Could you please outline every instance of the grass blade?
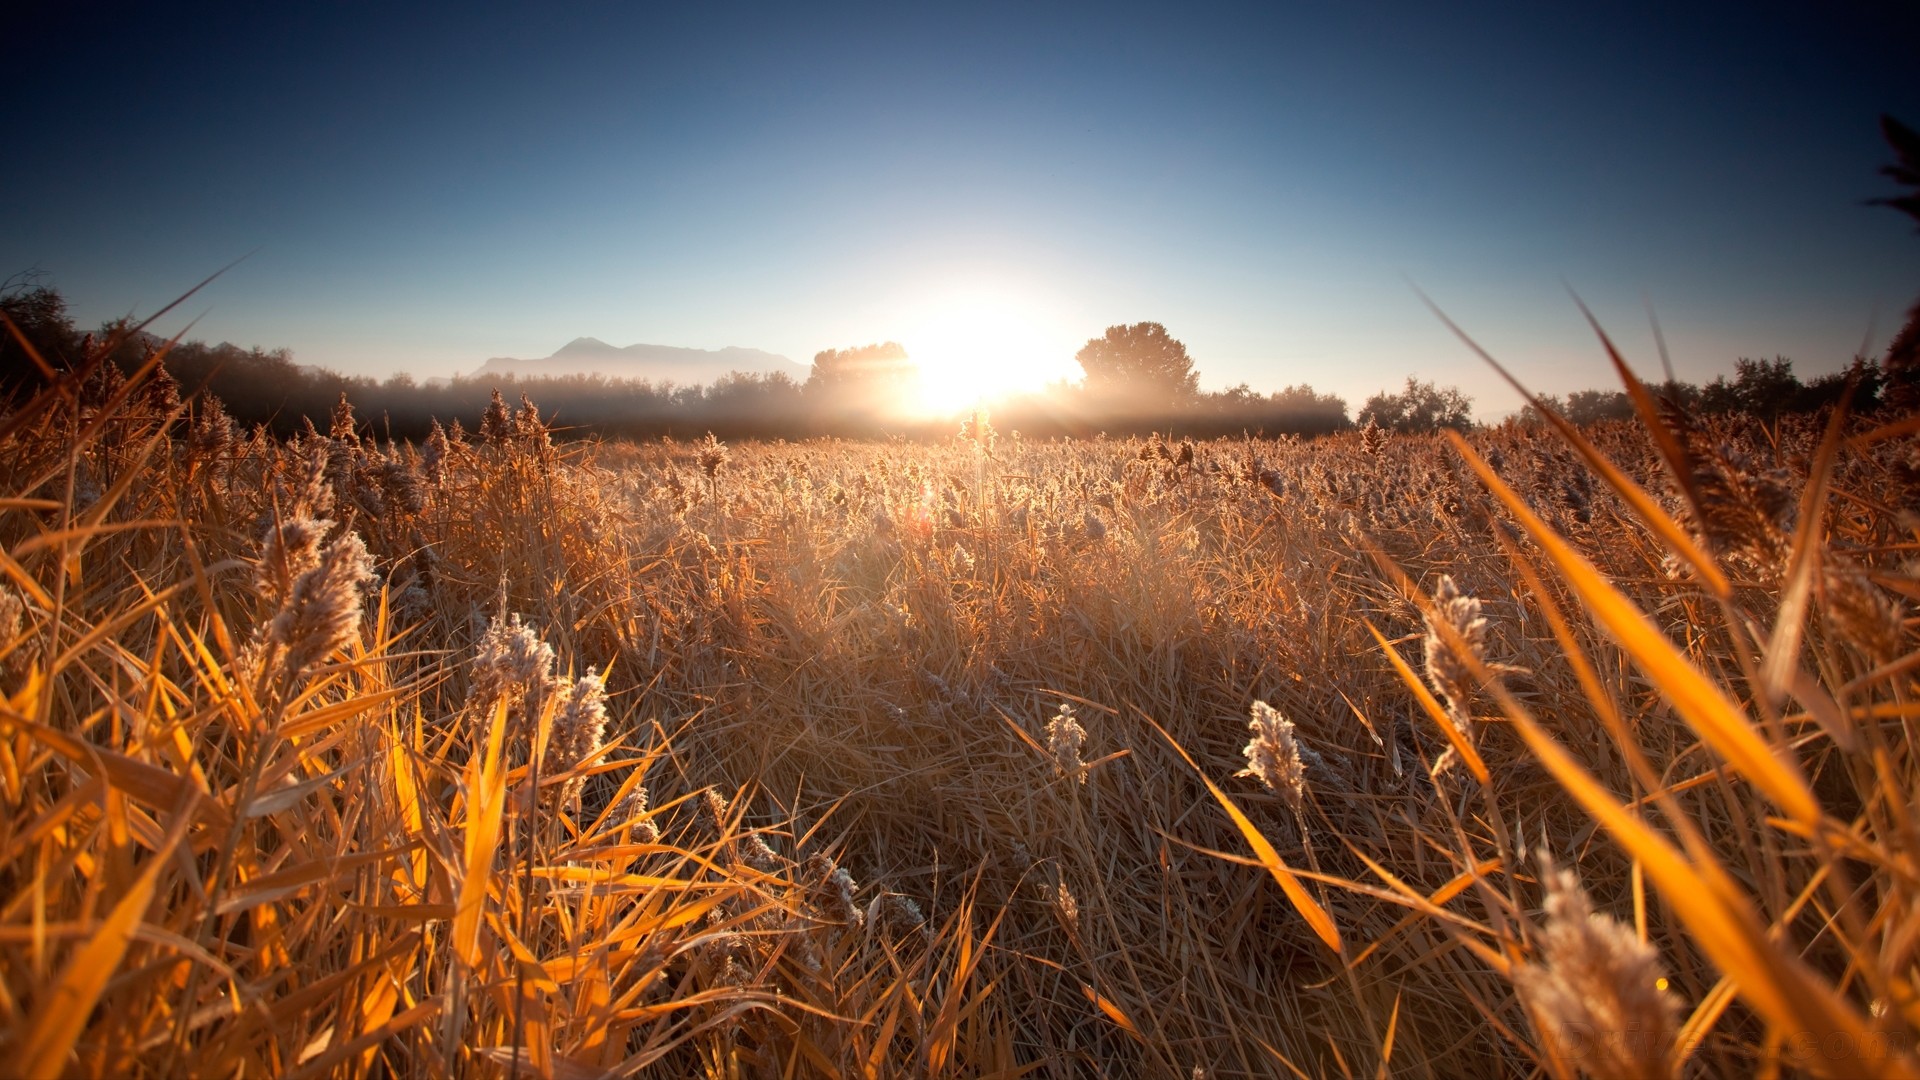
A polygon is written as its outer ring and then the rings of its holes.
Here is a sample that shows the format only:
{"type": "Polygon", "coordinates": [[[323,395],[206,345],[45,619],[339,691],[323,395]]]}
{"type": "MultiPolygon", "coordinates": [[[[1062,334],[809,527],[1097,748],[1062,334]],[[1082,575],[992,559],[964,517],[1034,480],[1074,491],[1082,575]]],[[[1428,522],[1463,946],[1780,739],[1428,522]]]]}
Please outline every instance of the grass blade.
{"type": "Polygon", "coordinates": [[[1493,471],[1457,433],[1447,433],[1456,450],[1541,547],[1594,616],[1624,648],[1704,742],[1770,798],[1789,817],[1809,830],[1819,822],[1820,810],[1798,765],[1778,755],[1722,690],[1693,666],[1650,621],[1585,559],[1551,529],[1493,471]]]}

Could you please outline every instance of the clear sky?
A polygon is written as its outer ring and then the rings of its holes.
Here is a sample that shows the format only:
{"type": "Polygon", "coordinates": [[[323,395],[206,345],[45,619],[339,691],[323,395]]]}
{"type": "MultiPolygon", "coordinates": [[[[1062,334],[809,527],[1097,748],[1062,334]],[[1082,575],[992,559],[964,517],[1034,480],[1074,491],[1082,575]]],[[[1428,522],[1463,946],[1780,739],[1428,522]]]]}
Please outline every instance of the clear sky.
{"type": "Polygon", "coordinates": [[[0,45],[11,93],[0,201],[0,273],[45,269],[84,323],[156,309],[214,270],[252,253],[160,328],[198,319],[191,336],[292,349],[298,360],[362,374],[448,375],[494,355],[545,356],[575,336],[698,347],[749,346],[807,361],[816,350],[897,338],[919,353],[979,312],[974,348],[1004,329],[1033,366],[1060,365],[1110,323],[1157,320],[1188,345],[1207,388],[1306,382],[1358,402],[1412,372],[1469,389],[1487,416],[1513,405],[1416,298],[1416,284],[1541,390],[1606,384],[1605,362],[1562,285],[1579,290],[1645,370],[1658,369],[1644,303],[1657,309],[1683,378],[1729,370],[1735,356],[1790,356],[1803,376],[1838,369],[1860,348],[1881,349],[1920,290],[1920,237],[1905,217],[1862,201],[1890,191],[1879,113],[1920,126],[1920,8],[1904,3],[1577,5],[1080,5],[550,4],[520,8],[254,4],[190,14],[74,1],[10,23],[0,45]]]}

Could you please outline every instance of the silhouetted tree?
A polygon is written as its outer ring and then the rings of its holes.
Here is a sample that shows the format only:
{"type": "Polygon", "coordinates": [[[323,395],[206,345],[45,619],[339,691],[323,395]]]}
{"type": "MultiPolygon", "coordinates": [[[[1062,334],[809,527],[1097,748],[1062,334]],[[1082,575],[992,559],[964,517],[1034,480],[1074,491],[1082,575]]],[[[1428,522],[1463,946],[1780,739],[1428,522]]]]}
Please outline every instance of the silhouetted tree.
{"type": "Polygon", "coordinates": [[[1792,362],[1783,356],[1770,361],[1741,358],[1736,360],[1736,372],[1733,387],[1740,410],[1768,419],[1776,418],[1781,412],[1793,407],[1795,399],[1802,389],[1802,385],[1792,370],[1792,362]]]}
{"type": "Polygon", "coordinates": [[[1572,392],[1566,399],[1565,416],[1574,423],[1585,424],[1607,419],[1619,419],[1632,416],[1634,411],[1631,402],[1624,391],[1607,391],[1590,389],[1572,392]]]}
{"type": "MultiPolygon", "coordinates": [[[[66,301],[41,271],[26,271],[15,275],[0,284],[0,311],[18,330],[44,362],[57,369],[78,359],[80,336],[67,312],[66,301]]],[[[0,328],[0,389],[9,389],[28,379],[37,379],[36,370],[26,350],[12,332],[0,328]]]]}
{"type": "Polygon", "coordinates": [[[1456,387],[1437,388],[1433,382],[1422,382],[1410,375],[1402,392],[1395,394],[1382,391],[1370,397],[1360,410],[1355,422],[1364,424],[1370,421],[1381,427],[1402,432],[1432,432],[1444,428],[1467,429],[1472,427],[1471,400],[1456,387]]]}
{"type": "MultiPolygon", "coordinates": [[[[1920,302],[1916,302],[1909,310],[1905,324],[1889,344],[1884,360],[1885,396],[1889,404],[1902,409],[1920,408],[1920,302]]],[[[1881,173],[1909,189],[1902,194],[1873,199],[1871,203],[1897,209],[1920,222],[1920,134],[1889,115],[1881,116],[1882,133],[1896,155],[1895,163],[1882,167],[1881,173]]]]}
{"type": "Polygon", "coordinates": [[[830,393],[840,389],[855,388],[865,390],[909,380],[916,372],[905,348],[896,342],[888,342],[838,350],[823,350],[815,355],[809,377],[805,385],[810,393],[830,393]]]}
{"type": "Polygon", "coordinates": [[[1115,400],[1134,407],[1162,407],[1186,403],[1196,396],[1198,375],[1183,343],[1172,337],[1161,323],[1143,322],[1134,324],[1110,326],[1101,338],[1090,339],[1075,357],[1086,374],[1085,389],[1096,398],[1115,400]]]}
{"type": "Polygon", "coordinates": [[[1847,370],[1813,378],[1805,383],[1794,397],[1788,412],[1814,412],[1836,405],[1850,380],[1856,384],[1849,408],[1854,412],[1871,412],[1881,404],[1884,381],[1881,367],[1857,356],[1847,370]]]}
{"type": "Polygon", "coordinates": [[[857,430],[864,434],[876,434],[882,417],[897,413],[899,407],[911,394],[919,373],[902,345],[892,341],[840,350],[828,349],[815,354],[811,372],[803,389],[815,423],[823,430],[857,430]]]}
{"type": "Polygon", "coordinates": [[[1920,223],[1920,134],[1889,115],[1883,115],[1880,120],[1883,136],[1894,151],[1897,159],[1895,163],[1881,167],[1882,174],[1912,190],[1902,194],[1877,198],[1868,201],[1873,205],[1885,205],[1901,211],[1920,223]]]}

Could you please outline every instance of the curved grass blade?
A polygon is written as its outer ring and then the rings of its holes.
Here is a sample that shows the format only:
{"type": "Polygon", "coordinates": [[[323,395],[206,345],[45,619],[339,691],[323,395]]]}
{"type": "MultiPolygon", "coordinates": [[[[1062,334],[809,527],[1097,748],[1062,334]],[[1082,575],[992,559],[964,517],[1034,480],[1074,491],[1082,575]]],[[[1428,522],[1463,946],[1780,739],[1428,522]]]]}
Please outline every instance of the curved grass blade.
{"type": "Polygon", "coordinates": [[[1798,764],[1779,756],[1723,691],[1691,664],[1633,603],[1606,581],[1599,571],[1542,521],[1457,433],[1447,432],[1456,450],[1537,542],[1589,610],[1632,657],[1700,738],[1766,795],[1795,822],[1810,830],[1820,821],[1821,811],[1798,764]]]}
{"type": "Polygon", "coordinates": [[[1194,771],[1226,812],[1252,848],[1256,855],[1315,934],[1336,954],[1343,952],[1340,933],[1332,918],[1308,892],[1274,847],[1226,794],[1205,775],[1184,748],[1156,722],[1147,717],[1150,723],[1194,771]]]}

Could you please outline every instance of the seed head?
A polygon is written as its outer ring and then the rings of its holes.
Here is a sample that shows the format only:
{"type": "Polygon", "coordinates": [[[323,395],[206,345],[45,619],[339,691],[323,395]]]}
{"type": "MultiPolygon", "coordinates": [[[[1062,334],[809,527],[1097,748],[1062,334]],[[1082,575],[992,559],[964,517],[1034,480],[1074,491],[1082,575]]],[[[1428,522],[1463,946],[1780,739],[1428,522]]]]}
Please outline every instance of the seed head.
{"type": "Polygon", "coordinates": [[[1305,792],[1305,768],[1292,721],[1263,701],[1255,700],[1252,705],[1249,729],[1253,734],[1243,751],[1248,766],[1234,775],[1257,777],[1270,790],[1279,793],[1296,813],[1303,812],[1305,792]]]}
{"type": "Polygon", "coordinates": [[[378,486],[385,505],[405,515],[419,514],[426,506],[426,498],[422,475],[409,458],[397,454],[383,459],[373,470],[373,479],[378,486]]]}
{"type": "Polygon", "coordinates": [[[339,441],[357,444],[359,440],[356,428],[355,411],[344,390],[332,411],[330,421],[329,437],[339,441]]]}
{"type": "Polygon", "coordinates": [[[1875,664],[1885,663],[1899,656],[1905,649],[1904,621],[1900,603],[1875,584],[1863,569],[1853,564],[1832,560],[1825,569],[1823,598],[1826,615],[1841,636],[1858,648],[1875,664]]]}
{"type": "Polygon", "coordinates": [[[987,411],[983,408],[974,408],[961,424],[959,435],[962,441],[972,444],[975,449],[986,454],[991,455],[998,436],[991,424],[987,411]]]}
{"type": "Polygon", "coordinates": [[[591,669],[559,691],[558,704],[553,718],[548,747],[548,771],[557,774],[572,770],[596,754],[602,746],[607,718],[604,679],[591,669]]]}
{"type": "Polygon", "coordinates": [[[30,659],[30,645],[20,639],[28,621],[28,609],[26,603],[10,585],[0,582],[0,675],[16,679],[24,674],[30,659]]]}
{"type": "Polygon", "coordinates": [[[1435,625],[1442,621],[1455,631],[1476,660],[1485,660],[1483,652],[1487,621],[1481,614],[1481,601],[1461,593],[1449,575],[1442,575],[1433,595],[1433,614],[1427,616],[1427,632],[1424,643],[1426,674],[1435,691],[1444,696],[1457,723],[1465,716],[1470,694],[1477,686],[1467,665],[1449,646],[1435,625]]]}
{"type": "Polygon", "coordinates": [[[1103,540],[1107,534],[1107,527],[1100,517],[1089,508],[1083,513],[1083,528],[1088,539],[1095,542],[1103,540]]]}
{"type": "Polygon", "coordinates": [[[550,446],[547,426],[541,417],[538,407],[524,391],[520,396],[521,406],[514,414],[513,423],[515,435],[532,445],[542,448],[550,446]]]}
{"type": "Polygon", "coordinates": [[[649,818],[649,791],[643,784],[636,784],[622,800],[610,817],[612,822],[631,826],[633,833],[646,843],[657,843],[661,835],[659,828],[649,818]]]}
{"type": "Polygon", "coordinates": [[[317,437],[306,442],[304,455],[296,464],[297,468],[291,513],[297,515],[324,516],[333,509],[334,493],[329,478],[331,456],[328,444],[317,437]]]}
{"type": "Polygon", "coordinates": [[[870,901],[865,914],[865,923],[869,933],[877,932],[890,937],[897,937],[908,933],[919,934],[924,940],[929,937],[924,914],[918,905],[910,898],[895,892],[883,892],[870,901]]]}
{"type": "Polygon", "coordinates": [[[1572,871],[1555,870],[1542,852],[1547,890],[1545,903],[1546,921],[1536,940],[1538,961],[1515,967],[1513,981],[1542,1038],[1563,1048],[1582,1071],[1601,1080],[1623,1080],[1668,1074],[1667,1060],[1677,1033],[1677,1002],[1664,990],[1665,980],[1657,951],[1612,917],[1597,912],[1572,871]],[[1565,1046],[1568,1038],[1580,1039],[1577,1047],[1565,1046]]]}
{"type": "Polygon", "coordinates": [[[1055,716],[1049,720],[1046,730],[1048,751],[1053,758],[1056,770],[1062,777],[1074,777],[1082,784],[1086,783],[1087,771],[1081,752],[1087,737],[1086,732],[1079,722],[1071,705],[1063,702],[1055,716]]]}
{"type": "Polygon", "coordinates": [[[1791,478],[1784,469],[1767,468],[1742,451],[1725,443],[1712,444],[1694,426],[1681,429],[1691,452],[1691,478],[1698,505],[1697,532],[1716,555],[1737,557],[1770,581],[1784,568],[1798,503],[1790,487],[1791,478]]]}
{"type": "Polygon", "coordinates": [[[179,406],[180,401],[178,384],[163,362],[154,368],[145,386],[146,405],[155,413],[164,415],[170,413],[179,406]]]}
{"type": "Polygon", "coordinates": [[[849,872],[836,864],[829,856],[816,852],[808,857],[804,866],[803,878],[808,884],[808,896],[814,907],[831,921],[854,926],[862,925],[864,914],[853,900],[857,887],[849,872]]]}
{"type": "Polygon", "coordinates": [[[703,442],[699,444],[698,461],[700,468],[710,481],[716,478],[719,472],[727,464],[730,454],[729,448],[709,431],[703,442]]]}
{"type": "Polygon", "coordinates": [[[1069,935],[1077,939],[1080,923],[1080,908],[1075,897],[1064,880],[1058,883],[1055,889],[1049,891],[1049,899],[1063,925],[1068,931],[1069,935]]]}
{"type": "Polygon", "coordinates": [[[436,418],[432,421],[430,430],[422,448],[422,462],[426,480],[437,487],[444,480],[446,464],[450,449],[447,433],[436,418]]]}
{"type": "Polygon", "coordinates": [[[204,395],[189,427],[189,445],[195,456],[209,460],[220,460],[232,455],[236,439],[233,420],[217,397],[204,395]]]}
{"type": "Polygon", "coordinates": [[[529,705],[536,709],[553,689],[553,651],[515,614],[505,620],[496,615],[479,643],[472,669],[468,702],[482,715],[502,700],[507,701],[510,711],[529,705]]]}
{"type": "Polygon", "coordinates": [[[297,575],[281,607],[267,628],[267,643],[285,649],[285,667],[296,677],[352,639],[361,615],[362,592],[374,577],[372,560],[358,534],[348,531],[333,542],[316,565],[297,575]]]}
{"type": "Polygon", "coordinates": [[[322,540],[335,523],[306,517],[295,517],[270,523],[262,543],[261,554],[255,573],[255,583],[261,594],[271,603],[277,606],[285,603],[292,593],[295,583],[300,577],[320,564],[322,540]]]}
{"type": "Polygon", "coordinates": [[[1361,450],[1370,456],[1377,456],[1384,449],[1387,439],[1387,433],[1378,424],[1376,418],[1370,415],[1366,424],[1361,430],[1361,450]]]}
{"type": "Polygon", "coordinates": [[[498,389],[495,387],[481,421],[480,434],[482,441],[489,446],[504,446],[508,444],[514,433],[512,416],[498,389]]]}

